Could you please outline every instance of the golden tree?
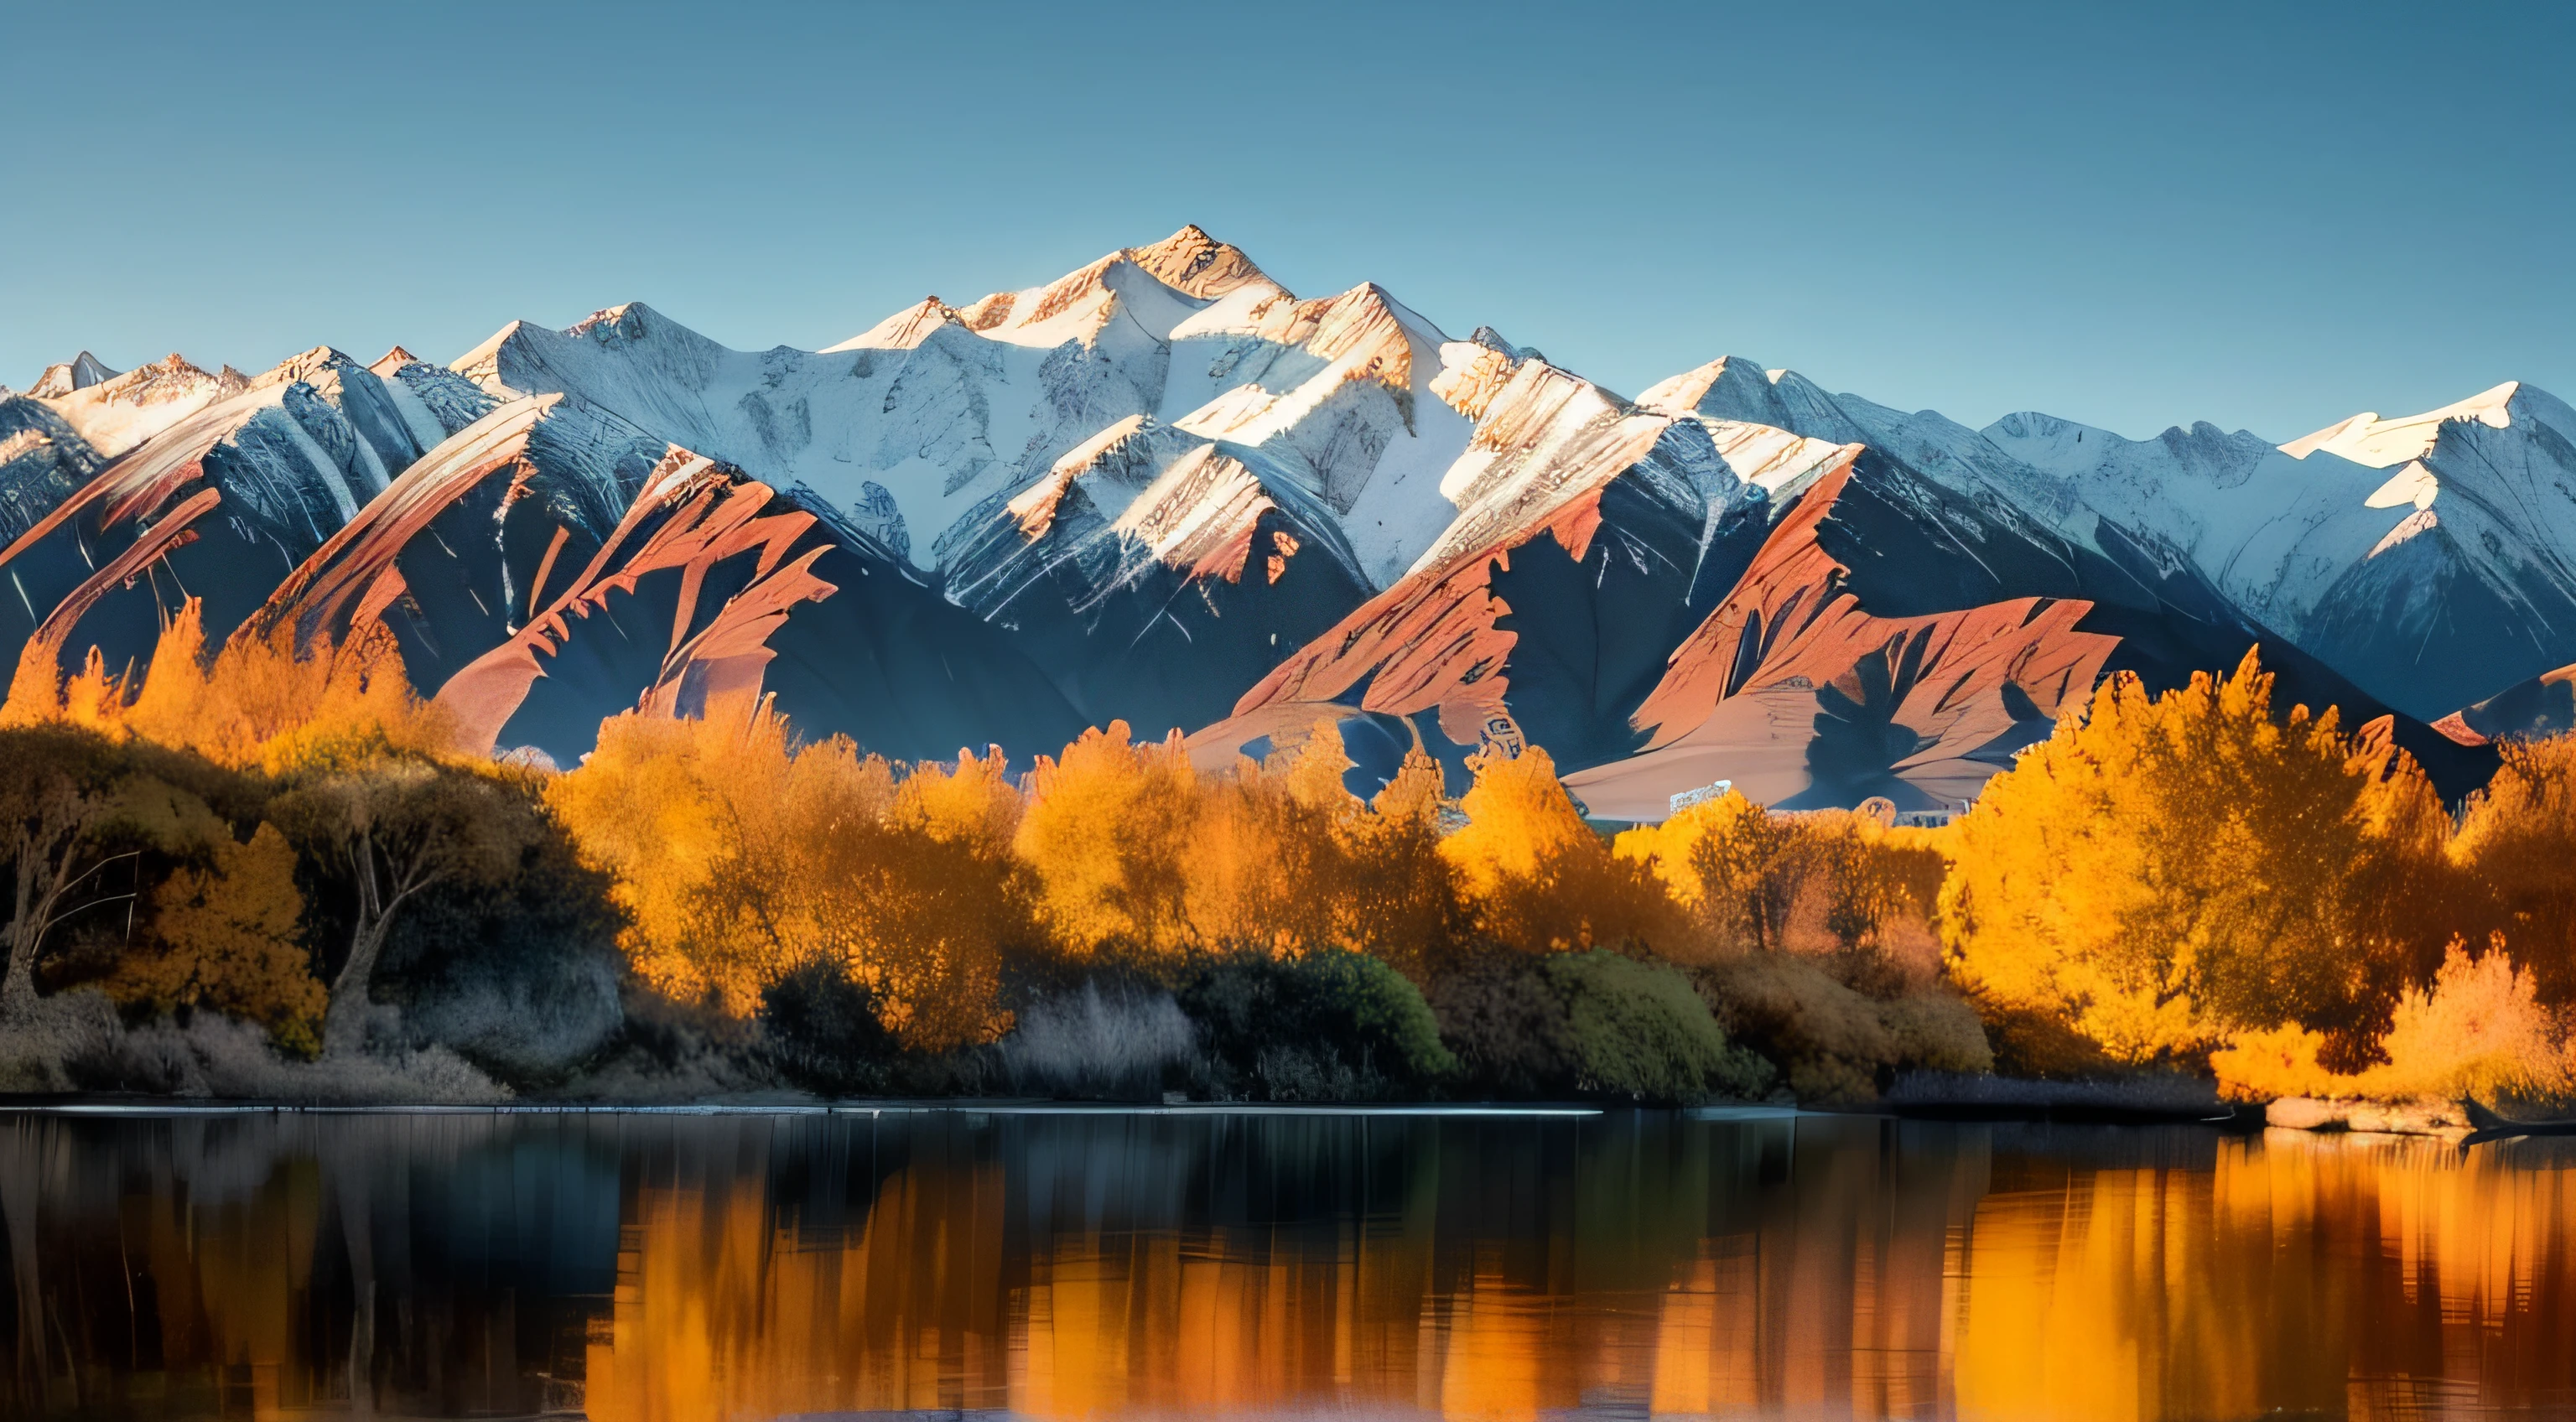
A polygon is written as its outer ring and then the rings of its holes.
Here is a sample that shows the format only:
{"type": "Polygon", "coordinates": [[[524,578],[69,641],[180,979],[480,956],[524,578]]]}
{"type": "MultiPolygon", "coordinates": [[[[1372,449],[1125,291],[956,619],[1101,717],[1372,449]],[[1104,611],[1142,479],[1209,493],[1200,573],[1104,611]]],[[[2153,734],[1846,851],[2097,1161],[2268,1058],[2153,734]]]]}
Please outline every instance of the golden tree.
{"type": "Polygon", "coordinates": [[[226,767],[281,774],[390,750],[437,756],[453,751],[453,734],[444,713],[412,692],[392,633],[379,623],[363,623],[341,644],[324,639],[298,644],[289,625],[243,629],[210,657],[206,651],[200,600],[191,597],[165,621],[142,675],[109,672],[93,647],[80,671],[66,681],[53,677],[51,656],[23,658],[5,712],[9,724],[70,723],[116,738],[131,736],[196,753],[226,767]]]}
{"type": "MultiPolygon", "coordinates": [[[[1339,879],[1329,896],[1340,912],[1338,939],[1342,945],[1383,959],[1420,985],[1450,965],[1470,931],[1457,865],[1440,851],[1444,777],[1437,762],[1416,747],[1371,802],[1369,814],[1344,821],[1339,830],[1344,848],[1339,879]]],[[[1338,734],[1331,743],[1338,753],[1338,734]]]]}
{"type": "Polygon", "coordinates": [[[962,753],[955,768],[925,764],[901,779],[882,757],[861,755],[845,737],[797,747],[783,718],[765,703],[742,714],[683,721],[634,712],[604,722],[598,747],[578,770],[552,780],[547,797],[595,866],[609,872],[629,921],[622,938],[635,973],[658,991],[747,1016],[758,1010],[765,990],[818,961],[867,989],[884,1026],[909,1048],[933,1051],[988,1039],[1008,1025],[997,1006],[1001,953],[1032,938],[1035,885],[1011,852],[1021,808],[1000,756],[962,753]]]}
{"type": "Polygon", "coordinates": [[[1189,861],[1200,812],[1197,777],[1177,737],[1158,745],[1133,743],[1126,722],[1114,720],[1106,730],[1088,729],[1057,758],[1041,757],[1030,778],[1030,802],[1016,833],[1017,851],[1040,877],[1042,918],[1058,944],[1079,957],[1119,949],[1158,957],[1185,950],[1197,941],[1189,917],[1189,861]]]}
{"type": "Polygon", "coordinates": [[[1555,775],[1552,759],[1534,746],[1514,756],[1494,748],[1469,759],[1475,782],[1459,804],[1469,823],[1440,842],[1440,852],[1457,870],[1476,933],[1491,943],[1531,950],[1567,950],[1669,942],[1678,936],[1674,909],[1650,870],[1635,858],[1621,858],[1583,819],[1555,775]]]}
{"type": "Polygon", "coordinates": [[[2500,766],[2484,791],[2469,798],[2450,848],[2450,862],[2463,881],[2456,912],[2464,928],[2501,934],[2535,978],[2541,999],[2556,1005],[2576,1001],[2576,735],[2560,735],[2538,741],[2503,743],[2500,766]]]}
{"type": "Polygon", "coordinates": [[[146,944],[123,955],[104,985],[111,996],[167,1012],[179,1006],[203,1006],[266,1026],[281,1045],[308,1056],[320,1050],[319,1026],[328,998],[298,937],[305,904],[295,882],[297,855],[276,827],[263,821],[246,843],[219,828],[208,865],[182,865],[151,890],[146,944]]]}
{"type": "Polygon", "coordinates": [[[2346,739],[2334,713],[2273,715],[2269,676],[2251,650],[2231,677],[2196,675],[2188,686],[2151,698],[2132,675],[2116,676],[1988,788],[1972,812],[1954,827],[1954,870],[1942,893],[1943,931],[1954,972],[1991,1006],[2070,1020],[2115,1057],[2134,1062],[2211,1045],[2234,1033],[2294,1021],[2336,1035],[2348,1056],[2364,1052],[2416,949],[2383,908],[2439,874],[2441,807],[2415,764],[2381,739],[2346,739]]]}

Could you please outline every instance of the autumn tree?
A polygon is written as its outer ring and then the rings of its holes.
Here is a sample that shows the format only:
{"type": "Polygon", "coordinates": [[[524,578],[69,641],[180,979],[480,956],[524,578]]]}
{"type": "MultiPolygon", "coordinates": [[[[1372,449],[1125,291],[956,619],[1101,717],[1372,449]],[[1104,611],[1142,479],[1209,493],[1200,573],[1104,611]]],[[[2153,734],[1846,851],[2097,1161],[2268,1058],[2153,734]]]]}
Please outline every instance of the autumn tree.
{"type": "Polygon", "coordinates": [[[444,713],[412,692],[394,638],[381,623],[361,623],[343,643],[320,639],[298,642],[288,624],[244,628],[211,654],[205,644],[200,600],[190,598],[164,621],[152,655],[140,672],[108,670],[93,647],[79,672],[65,680],[55,674],[52,656],[32,647],[19,668],[0,721],[12,725],[73,725],[117,740],[133,737],[200,755],[221,766],[280,774],[338,759],[362,758],[387,750],[431,756],[453,752],[453,730],[444,713]]]}
{"type": "Polygon", "coordinates": [[[604,722],[598,747],[580,769],[554,779],[546,793],[591,862],[613,875],[629,923],[621,937],[637,975],[658,991],[746,1017],[759,1010],[766,990],[820,964],[865,991],[884,1028],[909,1049],[935,1051],[988,1039],[1006,1023],[997,1008],[1001,954],[1034,938],[1036,883],[1012,853],[1021,808],[999,752],[899,772],[881,757],[863,755],[844,737],[798,747],[775,710],[763,706],[695,721],[631,714],[604,722]]]}
{"type": "Polygon", "coordinates": [[[1928,924],[1947,868],[1939,852],[1920,842],[1920,832],[1885,829],[1865,816],[1839,810],[1775,813],[1732,791],[1654,824],[1622,832],[1616,844],[1619,856],[1648,866],[1690,923],[1694,957],[1792,947],[1793,926],[1809,948],[1852,952],[1883,949],[1882,932],[1896,919],[1928,924]]]}
{"type": "Polygon", "coordinates": [[[1763,951],[1784,948],[1790,918],[1813,864],[1799,851],[1799,826],[1730,790],[1724,796],[1692,806],[1657,825],[1623,831],[1616,844],[1620,856],[1649,866],[1712,951],[1763,951]]]}
{"type": "MultiPolygon", "coordinates": [[[[1340,914],[1336,929],[1342,945],[1380,958],[1420,985],[1452,964],[1470,929],[1457,866],[1441,852],[1444,777],[1437,762],[1416,747],[1369,804],[1369,814],[1347,818],[1338,829],[1344,851],[1339,880],[1328,896],[1340,914]]],[[[1328,742],[1332,754],[1342,753],[1337,733],[1328,742]]]]}
{"type": "Polygon", "coordinates": [[[1017,851],[1039,874],[1041,914],[1057,942],[1079,958],[1119,949],[1153,956],[1185,951],[1195,940],[1189,916],[1189,861],[1200,810],[1197,776],[1179,740],[1137,745],[1124,721],[1113,721],[1107,729],[1090,729],[1055,758],[1041,757],[1030,777],[1030,803],[1015,838],[1017,851]]]}
{"type": "Polygon", "coordinates": [[[1469,823],[1442,841],[1439,850],[1458,871],[1476,933],[1493,944],[1532,950],[1568,950],[1670,942],[1677,934],[1673,907],[1650,870],[1633,858],[1620,858],[1574,807],[1544,750],[1533,747],[1515,756],[1494,748],[1469,759],[1475,782],[1459,804],[1469,823]]]}
{"type": "Polygon", "coordinates": [[[146,943],[122,955],[104,985],[111,996],[165,1013],[182,1006],[207,1008],[265,1026],[281,1045],[306,1056],[320,1049],[319,1027],[328,997],[299,938],[305,904],[296,884],[297,854],[274,825],[262,822],[247,842],[236,841],[227,828],[215,823],[204,864],[184,864],[151,888],[146,943]]]}
{"type": "MultiPolygon", "coordinates": [[[[936,1052],[990,1040],[1009,1024],[997,1007],[1004,953],[1027,948],[1034,937],[1035,882],[1010,850],[1020,805],[998,748],[983,758],[962,750],[954,767],[929,762],[911,769],[882,811],[854,816],[815,836],[799,871],[813,874],[808,947],[870,992],[883,1025],[907,1050],[936,1052]]],[[[845,740],[799,755],[800,770],[807,757],[853,758],[845,740]]]]}
{"type": "Polygon", "coordinates": [[[2483,791],[2469,798],[2449,848],[2449,862],[2461,881],[2453,913],[2464,933],[2498,933],[2532,974],[2542,1001],[2560,1005],[2576,1001],[2576,735],[2561,735],[2534,741],[2509,741],[2500,746],[2501,764],[2483,791]]]}
{"type": "Polygon", "coordinates": [[[2334,712],[2274,714],[2271,679],[2251,651],[2231,677],[2200,676],[2158,698],[2126,674],[2104,682],[2086,707],[1989,784],[1973,811],[1954,826],[1955,867],[1942,895],[1943,932],[1954,973],[1991,1006],[2069,1020],[2118,1059],[2136,1061],[2202,1048],[2235,1033],[2295,1021],[2329,1034],[2346,1057],[2365,1055],[2421,947],[2390,925],[2386,906],[2439,873],[2444,816],[2420,770],[2381,736],[2345,737],[2334,712]]]}
{"type": "Polygon", "coordinates": [[[453,736],[442,711],[413,693],[391,632],[376,622],[362,623],[342,642],[296,640],[290,624],[245,627],[209,657],[204,645],[200,602],[191,598],[165,625],[140,686],[116,718],[125,730],[161,744],[193,750],[222,765],[282,773],[335,761],[363,759],[387,750],[433,756],[453,750],[453,736]]]}

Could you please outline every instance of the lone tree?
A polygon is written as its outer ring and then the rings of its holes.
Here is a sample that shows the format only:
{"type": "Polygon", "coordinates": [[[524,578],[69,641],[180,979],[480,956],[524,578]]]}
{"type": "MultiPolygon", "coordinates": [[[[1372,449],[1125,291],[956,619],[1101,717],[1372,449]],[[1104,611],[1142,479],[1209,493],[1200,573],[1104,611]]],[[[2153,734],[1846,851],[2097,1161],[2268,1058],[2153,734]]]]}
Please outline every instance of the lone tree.
{"type": "Polygon", "coordinates": [[[346,875],[353,900],[348,951],[332,980],[321,1033],[324,1058],[346,1058],[363,1049],[374,976],[399,913],[432,889],[502,885],[547,831],[542,811],[532,795],[506,772],[447,765],[412,756],[388,755],[352,768],[329,772],[287,792],[272,813],[293,836],[325,857],[346,875]]]}

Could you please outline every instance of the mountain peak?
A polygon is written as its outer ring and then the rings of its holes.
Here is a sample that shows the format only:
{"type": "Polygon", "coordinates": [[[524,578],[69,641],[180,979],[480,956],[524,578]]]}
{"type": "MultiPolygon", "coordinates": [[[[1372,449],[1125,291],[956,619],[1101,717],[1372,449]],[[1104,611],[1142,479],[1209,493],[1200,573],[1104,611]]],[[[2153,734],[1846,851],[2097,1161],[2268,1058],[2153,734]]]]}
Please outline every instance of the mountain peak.
{"type": "Polygon", "coordinates": [[[414,363],[418,358],[398,344],[393,346],[377,361],[368,367],[371,372],[381,377],[390,377],[407,365],[414,363]]]}
{"type": "Polygon", "coordinates": [[[887,349],[908,350],[918,347],[930,333],[946,325],[963,323],[959,312],[942,301],[934,294],[889,316],[859,335],[824,349],[826,354],[865,349],[887,349]]]}
{"type": "Polygon", "coordinates": [[[1640,394],[1636,403],[1642,409],[1676,417],[1691,413],[1759,424],[1782,425],[1786,418],[1771,387],[1774,382],[1759,365],[1740,357],[1724,356],[1656,383],[1640,394]]]}
{"type": "Polygon", "coordinates": [[[38,398],[58,398],[114,378],[122,372],[106,366],[87,350],[83,350],[73,360],[47,367],[27,393],[38,398]]]}
{"type": "Polygon", "coordinates": [[[640,301],[634,301],[595,311],[589,316],[565,329],[565,335],[586,336],[601,343],[642,340],[650,336],[663,317],[640,301]]]}
{"type": "Polygon", "coordinates": [[[2522,389],[2520,381],[2507,381],[2454,404],[2413,416],[2383,419],[2374,411],[2366,411],[2280,446],[2283,452],[2301,460],[2320,450],[2366,466],[2385,468],[2418,459],[2431,452],[2443,425],[2454,420],[2473,420],[2501,430],[2511,424],[2510,406],[2522,389]]]}
{"type": "Polygon", "coordinates": [[[1167,285],[1197,300],[1212,300],[1249,285],[1277,286],[1239,249],[1215,239],[1198,226],[1190,223],[1155,245],[1125,249],[1123,256],[1167,285]]]}
{"type": "Polygon", "coordinates": [[[298,381],[308,381],[326,368],[356,365],[345,353],[326,345],[319,345],[308,349],[251,378],[249,383],[252,388],[261,388],[298,381]]]}

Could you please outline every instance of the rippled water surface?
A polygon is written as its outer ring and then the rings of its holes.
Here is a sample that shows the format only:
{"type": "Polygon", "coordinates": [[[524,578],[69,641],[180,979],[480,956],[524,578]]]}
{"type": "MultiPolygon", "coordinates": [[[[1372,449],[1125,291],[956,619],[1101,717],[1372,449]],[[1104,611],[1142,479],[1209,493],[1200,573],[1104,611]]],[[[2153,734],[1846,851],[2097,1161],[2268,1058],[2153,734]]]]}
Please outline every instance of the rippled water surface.
{"type": "Polygon", "coordinates": [[[1917,1124],[1839,1116],[1736,1120],[1619,1113],[1582,1119],[926,1113],[875,1116],[263,1115],[127,1118],[0,1115],[0,1186],[15,1364],[0,1376],[0,1415],[159,1418],[300,1414],[718,1420],[912,1411],[1048,1416],[1663,1416],[2109,1418],[2576,1416],[2576,1151],[2548,1141],[2460,1150],[2440,1142],[2162,1129],[1917,1124]]]}

